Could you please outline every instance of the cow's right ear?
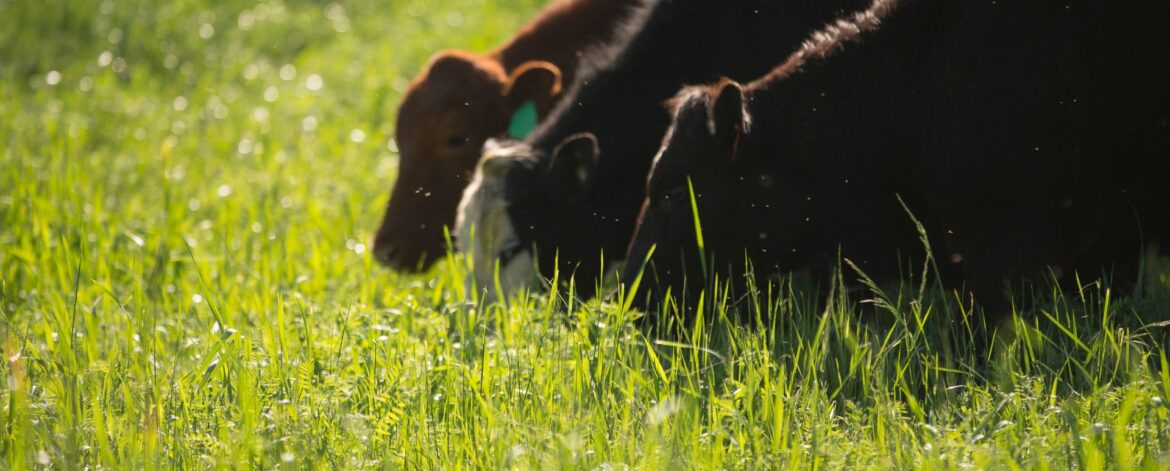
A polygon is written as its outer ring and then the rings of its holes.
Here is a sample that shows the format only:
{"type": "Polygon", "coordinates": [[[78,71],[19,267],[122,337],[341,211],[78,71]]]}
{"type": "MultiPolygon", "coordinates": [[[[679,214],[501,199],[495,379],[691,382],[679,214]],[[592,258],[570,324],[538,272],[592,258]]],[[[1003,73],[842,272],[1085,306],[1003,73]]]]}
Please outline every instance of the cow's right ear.
{"type": "Polygon", "coordinates": [[[562,73],[556,65],[543,61],[529,61],[516,68],[510,76],[503,92],[509,111],[515,112],[525,106],[529,102],[533,102],[538,117],[543,119],[551,110],[562,90],[562,73]]]}
{"type": "Polygon", "coordinates": [[[579,201],[585,198],[589,192],[599,153],[599,148],[597,140],[592,134],[582,133],[567,137],[554,151],[550,170],[560,192],[568,199],[572,201],[579,201]]]}
{"type": "Polygon", "coordinates": [[[728,80],[723,83],[709,110],[711,118],[710,124],[712,133],[720,143],[728,147],[733,154],[737,152],[740,139],[744,133],[748,132],[750,120],[745,109],[745,100],[743,90],[738,83],[728,80]]]}

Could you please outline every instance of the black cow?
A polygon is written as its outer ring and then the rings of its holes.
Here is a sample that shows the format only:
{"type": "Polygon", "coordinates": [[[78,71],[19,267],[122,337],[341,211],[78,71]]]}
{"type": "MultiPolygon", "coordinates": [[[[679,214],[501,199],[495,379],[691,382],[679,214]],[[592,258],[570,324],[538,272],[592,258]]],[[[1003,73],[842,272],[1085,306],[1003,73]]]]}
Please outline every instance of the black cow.
{"type": "Polygon", "coordinates": [[[692,302],[704,284],[693,213],[697,208],[711,270],[734,283],[742,283],[747,255],[757,274],[832,268],[839,253],[875,277],[895,277],[912,265],[908,257],[924,254],[912,223],[898,197],[926,227],[945,283],[971,291],[982,304],[1002,305],[1003,280],[1085,277],[1133,277],[1143,246],[1170,238],[1170,31],[1170,3],[1162,0],[1076,1],[877,0],[870,9],[817,33],[795,54],[766,77],[744,86],[731,81],[685,89],[676,97],[673,123],[648,180],[644,207],[628,258],[647,264],[629,262],[622,279],[630,286],[645,267],[642,295],[659,302],[667,289],[692,302]]]}
{"type": "Polygon", "coordinates": [[[866,0],[661,0],[649,3],[631,27],[632,34],[612,48],[593,55],[564,100],[525,144],[497,150],[497,157],[484,159],[461,205],[455,238],[464,251],[472,252],[475,275],[482,288],[493,286],[498,263],[500,281],[506,292],[531,281],[538,263],[540,273],[549,278],[558,268],[564,279],[575,272],[581,296],[590,296],[603,262],[624,259],[642,198],[643,183],[655,151],[670,121],[661,104],[685,84],[713,80],[723,75],[744,79],[764,74],[791,53],[810,32],[846,13],[865,8],[866,0]]]}

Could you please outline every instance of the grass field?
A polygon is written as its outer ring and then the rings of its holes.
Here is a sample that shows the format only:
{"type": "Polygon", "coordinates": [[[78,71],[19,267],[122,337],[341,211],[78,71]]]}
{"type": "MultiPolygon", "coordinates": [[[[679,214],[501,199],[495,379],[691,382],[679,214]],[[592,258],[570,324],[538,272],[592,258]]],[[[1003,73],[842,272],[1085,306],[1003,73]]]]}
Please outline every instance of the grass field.
{"type": "Polygon", "coordinates": [[[1170,469],[1170,340],[1170,279],[1158,269],[1138,291],[1112,292],[1089,280],[1075,292],[1038,289],[988,360],[973,354],[978,321],[954,298],[917,283],[866,290],[846,268],[839,283],[788,282],[756,293],[733,311],[713,303],[697,327],[670,337],[646,338],[628,322],[634,314],[619,303],[581,303],[556,293],[515,298],[505,307],[466,302],[462,263],[455,258],[425,276],[396,275],[373,264],[366,248],[394,176],[393,113],[404,85],[435,50],[455,47],[483,51],[502,40],[539,6],[539,0],[468,0],[323,3],[301,0],[263,2],[0,0],[0,343],[5,359],[0,365],[0,469],[55,468],[587,468],[715,468],[1170,469]],[[739,317],[760,318],[753,328],[728,320],[739,317]]]}

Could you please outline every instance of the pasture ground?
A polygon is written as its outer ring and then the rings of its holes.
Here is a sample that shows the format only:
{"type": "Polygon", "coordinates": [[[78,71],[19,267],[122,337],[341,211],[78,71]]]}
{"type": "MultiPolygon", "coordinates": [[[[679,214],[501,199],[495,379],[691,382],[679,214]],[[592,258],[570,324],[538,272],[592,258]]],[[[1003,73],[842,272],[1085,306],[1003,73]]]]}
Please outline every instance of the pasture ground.
{"type": "Polygon", "coordinates": [[[395,105],[406,82],[434,51],[451,46],[483,51],[511,34],[539,5],[539,0],[421,0],[333,3],[298,0],[252,2],[67,0],[0,1],[0,376],[0,468],[587,468],[721,468],[1170,469],[1170,369],[1167,358],[1170,280],[1158,269],[1139,292],[1112,293],[1090,282],[1073,292],[1038,288],[989,361],[977,359],[963,303],[912,282],[874,290],[801,282],[754,294],[735,311],[707,309],[701,327],[672,337],[646,338],[629,324],[632,313],[618,303],[579,303],[555,293],[519,298],[506,308],[466,304],[460,260],[454,259],[427,276],[397,275],[372,264],[366,243],[380,216],[396,166],[392,134],[395,105]],[[749,329],[727,319],[739,315],[764,319],[749,329]]]}

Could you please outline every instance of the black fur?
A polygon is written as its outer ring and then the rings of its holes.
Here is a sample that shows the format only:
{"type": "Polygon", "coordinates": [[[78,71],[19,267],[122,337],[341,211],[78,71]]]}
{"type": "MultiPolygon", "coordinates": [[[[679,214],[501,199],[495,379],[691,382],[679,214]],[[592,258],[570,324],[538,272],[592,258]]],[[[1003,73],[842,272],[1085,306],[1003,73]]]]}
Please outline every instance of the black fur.
{"type": "Polygon", "coordinates": [[[636,219],[646,175],[663,133],[671,121],[662,104],[684,84],[713,80],[724,75],[742,79],[759,77],[798,47],[807,34],[841,15],[865,7],[864,0],[660,0],[649,5],[625,40],[594,54],[564,100],[528,141],[533,149],[532,164],[519,165],[507,178],[511,220],[525,246],[536,246],[542,274],[549,278],[555,269],[577,274],[580,295],[589,295],[600,268],[602,252],[608,260],[623,259],[636,219]],[[553,151],[570,135],[589,132],[598,140],[600,152],[585,199],[568,197],[554,175],[572,175],[572,171],[554,171],[557,165],[553,151]]]}
{"type": "Polygon", "coordinates": [[[874,277],[895,277],[920,263],[921,246],[898,195],[927,227],[946,284],[972,292],[996,316],[1005,312],[1002,282],[1006,279],[1041,281],[1052,274],[1068,282],[1076,271],[1082,278],[1135,278],[1140,252],[1148,242],[1170,242],[1170,25],[1170,3],[1161,0],[1063,1],[878,0],[873,13],[828,29],[772,74],[742,88],[733,82],[683,91],[671,131],[650,178],[642,220],[634,240],[624,282],[634,281],[651,246],[657,246],[642,290],[657,301],[668,288],[694,297],[703,284],[689,203],[674,197],[693,182],[708,249],[724,279],[742,282],[745,253],[759,273],[831,268],[840,252],[874,277]],[[747,114],[716,115],[714,136],[706,121],[722,98],[745,98],[747,114]],[[725,136],[743,127],[736,153],[725,136]]]}

